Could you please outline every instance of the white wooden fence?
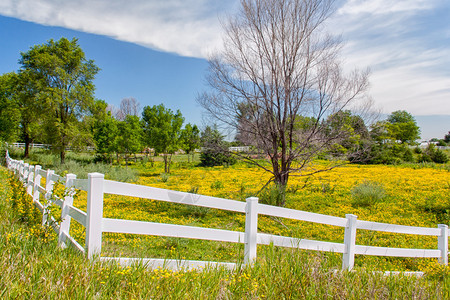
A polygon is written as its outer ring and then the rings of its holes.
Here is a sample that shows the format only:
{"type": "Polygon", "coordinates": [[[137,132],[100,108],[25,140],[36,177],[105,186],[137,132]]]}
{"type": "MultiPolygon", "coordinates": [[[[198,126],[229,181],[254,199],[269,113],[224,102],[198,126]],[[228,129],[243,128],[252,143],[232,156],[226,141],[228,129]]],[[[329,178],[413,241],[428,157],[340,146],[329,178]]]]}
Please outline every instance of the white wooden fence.
{"type": "Polygon", "coordinates": [[[102,232],[135,234],[197,239],[238,243],[244,243],[244,264],[250,263],[257,257],[257,245],[270,245],[302,249],[342,253],[342,268],[349,270],[353,268],[355,255],[364,255],[419,258],[438,258],[441,264],[448,265],[448,239],[449,231],[447,225],[440,225],[436,228],[415,227],[357,220],[357,216],[349,214],[343,218],[272,206],[258,203],[258,198],[249,198],[244,202],[218,198],[151,187],[106,180],[103,174],[95,173],[88,174],[88,179],[76,179],[76,175],[68,174],[64,177],[58,176],[51,170],[42,170],[40,166],[32,166],[24,162],[11,159],[7,153],[7,165],[23,182],[38,209],[43,213],[43,222],[52,217],[48,215],[48,205],[58,205],[61,209],[61,222],[59,226],[53,222],[53,227],[58,235],[58,241],[61,246],[72,245],[90,259],[115,260],[124,265],[140,261],[151,267],[161,266],[172,269],[196,267],[211,265],[219,265],[229,268],[234,268],[236,264],[200,261],[152,259],[101,257],[102,232]],[[160,223],[103,218],[103,194],[111,194],[135,197],[232,211],[246,214],[245,225],[245,232],[160,223]],[[258,215],[265,215],[336,226],[345,228],[344,243],[337,243],[295,238],[262,233],[257,233],[258,215]],[[357,229],[437,237],[437,249],[414,249],[367,246],[355,244],[357,229]],[[69,233],[72,218],[86,228],[85,247],[81,246],[69,233]],[[85,212],[73,206],[73,188],[87,191],[87,208],[85,212]],[[65,199],[59,199],[52,194],[54,182],[63,182],[66,188],[65,199]],[[40,186],[41,178],[47,179],[45,187],[40,186]],[[41,201],[40,194],[46,201],[44,205],[41,201]]]}

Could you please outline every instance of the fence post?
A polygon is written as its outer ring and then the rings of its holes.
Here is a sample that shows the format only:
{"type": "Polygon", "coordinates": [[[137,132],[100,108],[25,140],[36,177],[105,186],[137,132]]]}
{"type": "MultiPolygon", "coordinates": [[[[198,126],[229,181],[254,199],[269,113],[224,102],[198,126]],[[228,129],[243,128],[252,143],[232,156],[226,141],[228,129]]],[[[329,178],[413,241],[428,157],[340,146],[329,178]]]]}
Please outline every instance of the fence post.
{"type": "Polygon", "coordinates": [[[244,255],[244,264],[250,264],[256,259],[257,253],[257,236],[258,214],[258,198],[254,197],[246,198],[246,209],[245,232],[245,237],[244,244],[245,242],[244,255]]]}
{"type": "Polygon", "coordinates": [[[26,186],[28,177],[29,169],[29,165],[28,163],[24,163],[23,166],[21,179],[25,186],[26,186]]]}
{"type": "Polygon", "coordinates": [[[41,180],[40,169],[41,171],[41,167],[40,165],[36,165],[35,167],[35,171],[33,185],[33,201],[35,202],[39,202],[39,188],[41,180]]]}
{"type": "Polygon", "coordinates": [[[72,187],[76,178],[76,174],[66,174],[65,191],[65,195],[63,205],[61,211],[61,221],[58,238],[58,245],[63,248],[65,245],[66,234],[69,237],[70,229],[71,218],[69,214],[69,206],[73,206],[73,200],[74,190],[72,187]]]}
{"type": "Polygon", "coordinates": [[[439,223],[438,228],[441,229],[441,234],[438,238],[438,248],[441,252],[441,256],[439,260],[440,263],[444,265],[448,265],[448,242],[449,232],[448,225],[440,224],[439,223]]]}
{"type": "Polygon", "coordinates": [[[54,182],[51,178],[54,173],[54,171],[48,169],[46,173],[46,184],[45,191],[46,189],[45,198],[44,209],[43,214],[42,225],[44,226],[47,222],[48,217],[48,213],[49,213],[47,208],[51,205],[51,199],[54,182]]]}
{"type": "Polygon", "coordinates": [[[6,167],[8,169],[10,169],[10,159],[8,149],[6,149],[5,157],[6,167]]]}
{"type": "Polygon", "coordinates": [[[87,255],[88,259],[92,259],[96,256],[100,256],[101,252],[103,206],[103,196],[104,174],[96,173],[89,173],[88,176],[87,217],[86,228],[86,237],[85,246],[87,251],[87,255]]]}
{"type": "Polygon", "coordinates": [[[344,249],[342,267],[343,270],[350,270],[353,268],[354,264],[355,247],[356,241],[356,228],[357,216],[352,214],[346,214],[347,224],[345,228],[344,241],[344,249]]]}
{"type": "Polygon", "coordinates": [[[18,172],[19,180],[22,181],[22,177],[24,168],[24,162],[22,159],[20,162],[19,160],[19,165],[18,172]]]}
{"type": "Polygon", "coordinates": [[[28,173],[26,179],[26,185],[27,193],[31,196],[33,196],[33,188],[34,183],[33,181],[35,173],[35,167],[30,165],[28,167],[28,173]]]}

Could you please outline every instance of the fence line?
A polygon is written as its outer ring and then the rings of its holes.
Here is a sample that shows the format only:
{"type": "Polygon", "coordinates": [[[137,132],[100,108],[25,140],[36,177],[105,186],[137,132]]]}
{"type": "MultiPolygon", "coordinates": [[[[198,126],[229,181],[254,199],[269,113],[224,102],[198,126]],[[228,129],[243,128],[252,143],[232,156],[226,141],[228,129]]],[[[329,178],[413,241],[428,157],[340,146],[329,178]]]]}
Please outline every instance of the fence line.
{"type": "Polygon", "coordinates": [[[50,223],[58,236],[58,244],[63,247],[70,245],[84,254],[90,259],[115,260],[120,264],[125,265],[140,261],[151,267],[161,266],[174,269],[212,265],[218,265],[228,268],[236,268],[236,263],[201,261],[105,257],[101,257],[102,232],[150,235],[240,243],[244,243],[244,264],[250,264],[257,258],[257,244],[268,245],[329,252],[342,253],[342,269],[349,270],[353,269],[355,255],[364,255],[423,258],[437,258],[441,264],[448,265],[448,244],[449,230],[447,225],[439,224],[437,228],[416,227],[358,220],[356,215],[348,214],[343,218],[272,206],[258,203],[258,198],[250,197],[244,202],[138,185],[105,180],[102,173],[88,173],[88,179],[77,179],[75,174],[68,174],[64,177],[58,176],[51,170],[42,170],[40,166],[32,166],[24,162],[11,159],[7,151],[6,158],[7,167],[20,178],[36,206],[43,213],[42,224],[50,223]],[[111,194],[219,209],[245,213],[245,232],[170,224],[106,218],[103,217],[103,194],[111,194]],[[343,243],[339,243],[302,239],[257,232],[258,215],[273,216],[341,227],[345,228],[343,243]],[[437,249],[419,249],[397,248],[356,245],[357,229],[437,237],[437,249]],[[86,228],[85,247],[81,246],[70,234],[71,218],[86,228]],[[74,189],[87,190],[87,208],[85,212],[73,206],[74,189]],[[49,213],[49,208],[52,204],[61,207],[61,223],[58,225],[49,213]],[[64,199],[58,198],[53,192],[55,182],[63,183],[65,187],[64,199]],[[41,178],[46,179],[46,187],[41,186],[41,178]],[[41,194],[45,202],[40,202],[41,194]]]}

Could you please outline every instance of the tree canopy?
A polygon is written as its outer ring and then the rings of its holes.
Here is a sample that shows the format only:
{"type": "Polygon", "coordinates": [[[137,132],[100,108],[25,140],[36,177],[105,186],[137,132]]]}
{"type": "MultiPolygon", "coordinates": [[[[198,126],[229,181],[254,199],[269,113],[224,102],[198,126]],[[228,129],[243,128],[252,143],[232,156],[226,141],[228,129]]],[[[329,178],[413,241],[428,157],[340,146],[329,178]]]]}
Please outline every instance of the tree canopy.
{"type": "Polygon", "coordinates": [[[9,73],[6,73],[0,76],[0,140],[6,141],[8,142],[15,141],[18,135],[18,124],[20,116],[20,112],[16,102],[14,98],[15,96],[15,85],[17,74],[13,72],[9,73]]]}
{"type": "Polygon", "coordinates": [[[166,108],[163,104],[151,107],[147,106],[143,108],[142,118],[144,126],[144,139],[147,145],[154,148],[156,154],[160,153],[164,154],[165,169],[165,173],[170,173],[170,168],[171,156],[181,147],[181,130],[184,120],[180,111],[178,109],[175,113],[170,109],[166,108]]]}
{"type": "Polygon", "coordinates": [[[79,122],[89,110],[94,101],[94,87],[93,80],[99,69],[92,60],[87,60],[83,51],[79,45],[77,39],[68,40],[64,37],[57,41],[51,40],[44,44],[32,46],[27,52],[21,54],[20,62],[21,66],[20,72],[26,74],[34,81],[39,91],[38,97],[46,106],[45,122],[47,139],[60,155],[61,162],[64,163],[66,148],[82,135],[83,128],[79,122]]]}
{"type": "Polygon", "coordinates": [[[415,120],[413,116],[407,112],[402,110],[392,112],[390,116],[387,119],[387,128],[391,137],[395,140],[401,141],[401,143],[414,144],[420,137],[420,129],[415,120]]]}

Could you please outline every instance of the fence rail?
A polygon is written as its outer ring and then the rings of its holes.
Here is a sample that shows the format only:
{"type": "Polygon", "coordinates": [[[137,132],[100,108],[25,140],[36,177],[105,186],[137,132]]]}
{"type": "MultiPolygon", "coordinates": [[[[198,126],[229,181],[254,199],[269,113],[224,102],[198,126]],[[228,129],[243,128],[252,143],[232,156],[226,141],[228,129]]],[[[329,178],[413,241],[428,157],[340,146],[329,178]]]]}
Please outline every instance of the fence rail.
{"type": "Polygon", "coordinates": [[[234,263],[200,261],[105,257],[101,257],[102,233],[106,232],[173,237],[239,243],[244,243],[244,263],[249,264],[257,258],[257,244],[312,250],[342,253],[342,268],[348,270],[353,268],[355,255],[362,255],[423,258],[438,258],[441,264],[448,265],[448,242],[449,230],[447,225],[440,224],[437,228],[416,227],[357,220],[357,216],[349,214],[344,218],[272,206],[258,203],[258,198],[251,197],[244,202],[138,185],[105,180],[103,174],[95,173],[88,174],[88,179],[77,179],[75,174],[68,174],[64,177],[59,176],[51,170],[42,170],[40,166],[32,166],[24,162],[11,159],[7,151],[6,158],[7,167],[15,172],[23,183],[38,209],[43,213],[43,225],[50,219],[53,228],[58,235],[58,243],[64,247],[70,244],[91,259],[98,257],[102,260],[115,260],[121,264],[129,264],[139,260],[151,267],[162,266],[173,269],[211,265],[220,265],[227,268],[237,267],[234,263]],[[245,232],[180,225],[106,218],[103,217],[103,194],[111,194],[219,209],[237,212],[246,214],[245,223],[245,232]],[[258,215],[264,215],[329,225],[345,228],[344,243],[337,243],[296,238],[263,233],[257,231],[258,215]],[[366,230],[437,237],[437,249],[420,249],[394,248],[356,245],[357,230],[366,230]],[[85,245],[84,248],[69,234],[71,218],[86,228],[85,245]],[[87,208],[85,212],[73,205],[74,188],[87,191],[87,208]],[[61,207],[61,222],[58,226],[48,211],[51,204],[61,207]],[[60,199],[52,193],[55,182],[65,184],[64,199],[60,199]],[[41,186],[41,178],[45,178],[45,187],[41,186]]]}

